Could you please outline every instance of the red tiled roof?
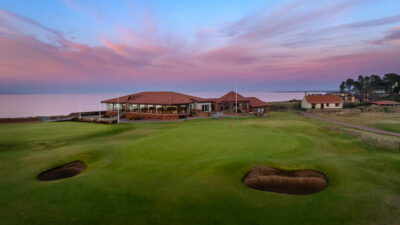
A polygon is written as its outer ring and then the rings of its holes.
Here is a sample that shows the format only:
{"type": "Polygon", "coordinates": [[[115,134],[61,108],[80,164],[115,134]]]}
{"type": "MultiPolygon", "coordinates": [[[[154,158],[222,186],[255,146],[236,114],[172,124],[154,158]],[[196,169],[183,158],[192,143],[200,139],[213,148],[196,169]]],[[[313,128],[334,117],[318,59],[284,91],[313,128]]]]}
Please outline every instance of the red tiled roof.
{"type": "Polygon", "coordinates": [[[342,103],[343,101],[339,96],[333,95],[308,95],[310,96],[306,96],[306,101],[309,103],[342,103]]]}
{"type": "Polygon", "coordinates": [[[129,97],[131,96],[129,95],[125,95],[127,96],[122,96],[118,98],[115,98],[101,101],[101,103],[118,103],[118,102],[122,103],[126,103],[127,102],[129,97]]]}
{"type": "MultiPolygon", "coordinates": [[[[217,99],[216,100],[216,101],[221,102],[235,102],[236,100],[236,92],[232,91],[230,92],[229,92],[221,97],[217,99]]],[[[247,101],[248,101],[245,97],[239,94],[237,94],[237,101],[242,101],[240,102],[247,101]]]]}
{"type": "MultiPolygon", "coordinates": [[[[120,97],[119,100],[120,103],[142,104],[154,104],[169,105],[184,104],[188,104],[194,101],[200,102],[204,101],[204,99],[197,97],[178,93],[174,92],[142,92],[134,94],[120,97]]],[[[112,99],[102,101],[102,103],[117,103],[118,99],[114,98],[112,99]]]]}
{"type": "MultiPolygon", "coordinates": [[[[101,101],[101,103],[117,103],[144,104],[174,105],[183,104],[188,104],[194,102],[214,102],[218,103],[225,102],[236,102],[236,93],[232,91],[219,98],[201,98],[197,97],[174,92],[164,91],[165,92],[142,92],[134,94],[123,96],[116,98],[101,101]]],[[[255,97],[251,97],[247,98],[237,93],[237,101],[242,102],[249,102],[249,105],[254,108],[261,107],[269,107],[268,103],[264,102],[259,99],[255,97]]]]}
{"type": "Polygon", "coordinates": [[[202,100],[210,102],[220,103],[220,102],[219,98],[206,98],[202,100]]]}
{"type": "Polygon", "coordinates": [[[400,102],[385,100],[381,101],[372,102],[372,104],[381,105],[400,105],[400,102]]]}
{"type": "Polygon", "coordinates": [[[214,98],[198,98],[198,97],[195,99],[193,99],[197,101],[195,102],[217,102],[218,99],[214,98]]]}
{"type": "Polygon", "coordinates": [[[268,103],[264,102],[261,100],[255,97],[248,97],[245,99],[249,100],[249,105],[253,108],[264,107],[268,107],[269,105],[268,103]]]}

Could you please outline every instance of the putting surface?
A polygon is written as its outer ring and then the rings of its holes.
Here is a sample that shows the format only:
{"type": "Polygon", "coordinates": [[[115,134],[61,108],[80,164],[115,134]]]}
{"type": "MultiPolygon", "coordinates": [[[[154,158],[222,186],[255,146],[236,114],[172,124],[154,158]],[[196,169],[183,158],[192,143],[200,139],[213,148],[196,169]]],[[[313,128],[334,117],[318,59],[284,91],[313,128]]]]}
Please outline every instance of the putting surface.
{"type": "Polygon", "coordinates": [[[358,141],[351,136],[324,128],[327,123],[306,118],[293,113],[271,113],[269,117],[240,119],[202,119],[171,123],[147,123],[107,125],[73,122],[0,125],[0,224],[149,224],[362,224],[398,224],[400,220],[400,153],[372,147],[358,141]],[[320,192],[308,195],[291,195],[259,191],[246,187],[242,182],[243,177],[254,165],[263,165],[288,170],[310,169],[323,172],[329,178],[329,186],[320,192]],[[82,160],[87,167],[82,173],[70,178],[44,182],[36,180],[36,176],[42,172],[75,160],[82,160]]]}

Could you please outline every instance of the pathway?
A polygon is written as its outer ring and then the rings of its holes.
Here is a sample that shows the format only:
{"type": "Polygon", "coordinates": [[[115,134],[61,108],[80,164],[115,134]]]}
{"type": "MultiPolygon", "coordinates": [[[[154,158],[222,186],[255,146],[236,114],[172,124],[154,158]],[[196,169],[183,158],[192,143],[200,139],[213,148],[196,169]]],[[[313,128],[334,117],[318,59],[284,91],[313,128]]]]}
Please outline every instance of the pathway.
{"type": "Polygon", "coordinates": [[[350,127],[358,129],[365,131],[372,132],[380,134],[397,136],[400,137],[400,133],[395,132],[391,132],[379,129],[361,125],[352,124],[344,122],[337,121],[319,117],[314,115],[313,114],[299,111],[298,113],[302,115],[310,118],[324,121],[343,126],[350,127]]]}

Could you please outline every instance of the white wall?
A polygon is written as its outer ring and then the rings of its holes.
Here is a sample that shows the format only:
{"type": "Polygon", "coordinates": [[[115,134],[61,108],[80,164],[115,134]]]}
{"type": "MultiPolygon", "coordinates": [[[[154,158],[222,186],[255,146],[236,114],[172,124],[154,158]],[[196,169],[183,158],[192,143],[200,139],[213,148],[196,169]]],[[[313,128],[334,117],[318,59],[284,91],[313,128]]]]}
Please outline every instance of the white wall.
{"type": "MultiPolygon", "coordinates": [[[[325,109],[338,109],[343,108],[343,103],[338,103],[338,106],[336,106],[336,103],[315,103],[315,109],[321,109],[321,104],[323,104],[325,109]]],[[[312,109],[312,104],[307,102],[305,97],[304,97],[301,104],[302,108],[311,109],[312,109]]]]}
{"type": "Polygon", "coordinates": [[[193,109],[202,110],[202,106],[204,105],[208,105],[210,113],[211,111],[211,107],[212,103],[211,102],[207,102],[201,103],[194,102],[193,105],[193,109]]]}
{"type": "Polygon", "coordinates": [[[301,105],[302,108],[311,109],[312,107],[313,106],[306,101],[306,96],[304,96],[302,100],[301,105]]]}
{"type": "Polygon", "coordinates": [[[338,109],[343,107],[342,103],[338,103],[338,106],[336,106],[336,103],[327,103],[329,104],[328,106],[326,102],[325,104],[324,102],[324,107],[328,109],[338,109]]]}

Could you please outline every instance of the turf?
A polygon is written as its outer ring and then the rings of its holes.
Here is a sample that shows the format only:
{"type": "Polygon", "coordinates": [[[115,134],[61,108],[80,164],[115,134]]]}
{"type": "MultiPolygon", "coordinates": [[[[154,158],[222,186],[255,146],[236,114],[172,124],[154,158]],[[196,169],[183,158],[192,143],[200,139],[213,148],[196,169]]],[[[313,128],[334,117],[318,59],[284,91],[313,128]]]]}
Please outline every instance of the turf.
{"type": "Polygon", "coordinates": [[[339,116],[331,114],[330,115],[326,115],[322,114],[318,116],[331,119],[338,121],[368,126],[372,127],[377,128],[391,132],[396,132],[400,133],[400,113],[361,113],[360,115],[348,116],[339,116]]]}
{"type": "Polygon", "coordinates": [[[293,113],[271,113],[268,118],[226,119],[203,119],[171,123],[146,123],[111,125],[104,125],[74,122],[0,125],[0,224],[41,224],[203,224],[398,224],[400,220],[400,153],[366,145],[347,135],[324,128],[324,122],[308,119],[293,113]],[[243,177],[253,165],[263,165],[286,169],[313,169],[325,173],[330,181],[326,189],[315,194],[300,196],[263,192],[248,188],[241,183],[243,177]],[[53,181],[37,181],[36,176],[41,172],[74,160],[82,160],[88,166],[84,172],[72,178],[53,181]]]}

